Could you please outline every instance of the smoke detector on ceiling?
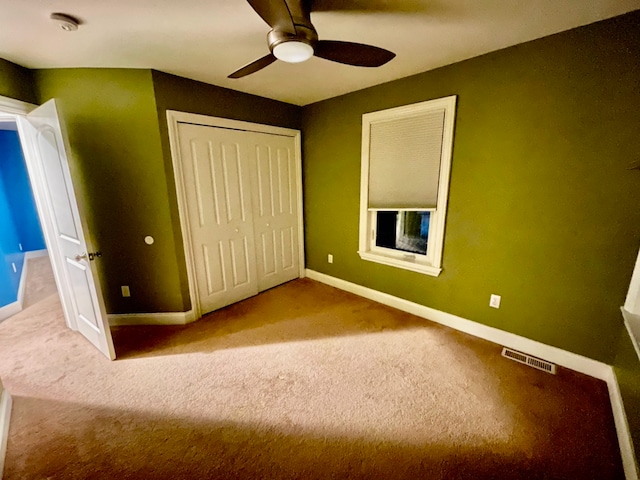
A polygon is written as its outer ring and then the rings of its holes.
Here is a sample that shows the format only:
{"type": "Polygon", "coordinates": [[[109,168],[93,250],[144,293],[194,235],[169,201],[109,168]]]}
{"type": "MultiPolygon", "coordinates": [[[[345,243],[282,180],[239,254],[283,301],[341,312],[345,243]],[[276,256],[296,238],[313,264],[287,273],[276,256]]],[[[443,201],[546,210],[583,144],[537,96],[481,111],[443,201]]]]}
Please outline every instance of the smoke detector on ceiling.
{"type": "Polygon", "coordinates": [[[50,17],[52,20],[59,24],[60,28],[66,31],[73,31],[77,30],[80,23],[77,19],[69,15],[61,13],[52,13],[50,17]]]}

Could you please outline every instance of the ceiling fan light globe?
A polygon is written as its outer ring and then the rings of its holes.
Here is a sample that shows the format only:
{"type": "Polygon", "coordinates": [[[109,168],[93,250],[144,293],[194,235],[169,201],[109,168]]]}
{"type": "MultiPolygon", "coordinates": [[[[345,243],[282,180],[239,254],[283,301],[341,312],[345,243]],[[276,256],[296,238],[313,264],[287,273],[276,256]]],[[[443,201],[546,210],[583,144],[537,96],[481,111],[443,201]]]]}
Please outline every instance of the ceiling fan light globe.
{"type": "Polygon", "coordinates": [[[298,63],[306,61],[313,56],[314,52],[312,46],[304,42],[292,40],[280,43],[273,48],[273,55],[280,60],[290,63],[298,63]]]}

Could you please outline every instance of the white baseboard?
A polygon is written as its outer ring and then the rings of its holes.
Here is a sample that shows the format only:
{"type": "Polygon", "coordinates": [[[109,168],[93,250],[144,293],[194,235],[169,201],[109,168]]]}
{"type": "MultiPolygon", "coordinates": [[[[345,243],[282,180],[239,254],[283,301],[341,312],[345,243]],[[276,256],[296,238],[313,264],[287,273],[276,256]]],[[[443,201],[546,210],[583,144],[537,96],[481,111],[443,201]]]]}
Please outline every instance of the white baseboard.
{"type": "Polygon", "coordinates": [[[624,469],[627,480],[638,480],[638,471],[631,437],[615,373],[611,366],[601,362],[508,332],[481,324],[455,315],[441,311],[331,276],[307,268],[306,277],[406,312],[469,334],[557,364],[564,367],[607,382],[624,469]]]}
{"type": "Polygon", "coordinates": [[[28,264],[26,255],[24,256],[21,274],[18,291],[17,297],[17,301],[22,311],[24,304],[24,298],[26,286],[27,278],[28,264]]]}
{"type": "Polygon", "coordinates": [[[472,335],[552,362],[575,371],[606,381],[610,372],[610,366],[604,363],[511,333],[491,327],[448,313],[428,307],[356,284],[308,269],[307,276],[312,279],[358,295],[452,328],[472,335]]]}
{"type": "Polygon", "coordinates": [[[12,400],[10,394],[0,386],[1,391],[0,396],[0,480],[3,478],[4,463],[6,454],[9,430],[9,426],[11,413],[12,400]]]}
{"type": "Polygon", "coordinates": [[[18,313],[22,310],[22,306],[20,302],[15,301],[0,308],[0,322],[18,313]]]}
{"type": "Polygon", "coordinates": [[[0,308],[0,321],[10,317],[22,311],[26,284],[27,274],[27,259],[26,254],[24,255],[23,262],[17,295],[16,301],[6,305],[0,308]]]}
{"type": "Polygon", "coordinates": [[[625,474],[626,480],[638,480],[640,475],[634,447],[621,394],[614,369],[612,367],[607,382],[612,410],[625,474]]]}
{"type": "Polygon", "coordinates": [[[25,261],[32,258],[36,258],[41,257],[48,256],[48,250],[46,249],[42,249],[40,250],[26,251],[25,254],[25,261]]]}
{"type": "Polygon", "coordinates": [[[185,325],[195,321],[195,316],[193,310],[185,312],[151,313],[119,314],[108,314],[109,326],[126,326],[149,325],[185,325]]]}

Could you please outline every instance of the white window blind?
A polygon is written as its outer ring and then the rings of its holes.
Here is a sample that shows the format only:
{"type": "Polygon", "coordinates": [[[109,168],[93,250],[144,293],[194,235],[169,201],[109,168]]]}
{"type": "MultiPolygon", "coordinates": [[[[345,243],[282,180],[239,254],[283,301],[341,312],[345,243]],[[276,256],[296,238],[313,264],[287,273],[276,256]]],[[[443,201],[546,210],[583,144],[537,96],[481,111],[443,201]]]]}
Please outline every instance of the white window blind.
{"type": "Polygon", "coordinates": [[[437,204],[445,113],[445,109],[437,109],[415,116],[370,123],[369,180],[368,207],[374,209],[396,209],[435,208],[437,204]]]}

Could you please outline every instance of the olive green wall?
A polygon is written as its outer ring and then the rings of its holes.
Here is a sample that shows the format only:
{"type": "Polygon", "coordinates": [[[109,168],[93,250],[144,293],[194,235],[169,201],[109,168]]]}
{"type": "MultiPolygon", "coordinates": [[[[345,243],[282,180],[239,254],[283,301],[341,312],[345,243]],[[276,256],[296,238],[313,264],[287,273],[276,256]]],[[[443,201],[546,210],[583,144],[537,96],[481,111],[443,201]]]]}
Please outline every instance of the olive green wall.
{"type": "Polygon", "coordinates": [[[67,128],[70,143],[73,147],[71,158],[72,174],[82,187],[79,193],[84,200],[90,236],[103,255],[97,263],[108,313],[166,312],[185,311],[191,308],[190,304],[166,120],[166,109],[172,109],[294,128],[300,128],[302,108],[150,70],[112,69],[54,69],[34,71],[39,103],[55,97],[67,128]],[[122,298],[120,285],[130,285],[131,297],[122,298]],[[149,247],[143,242],[146,235],[154,236],[155,243],[149,247]]]}
{"type": "Polygon", "coordinates": [[[4,96],[31,103],[37,103],[37,99],[35,94],[32,71],[16,64],[0,58],[0,96],[4,96]]]}
{"type": "Polygon", "coordinates": [[[640,61],[640,12],[626,15],[322,102],[303,108],[306,265],[312,269],[607,363],[612,363],[622,330],[619,306],[623,304],[640,242],[640,172],[626,170],[640,151],[640,61]],[[442,275],[433,277],[361,260],[358,253],[361,116],[365,113],[454,94],[458,101],[442,275]],[[488,306],[490,293],[503,295],[499,311],[488,306]],[[327,264],[327,253],[334,254],[334,264],[327,264]]]}
{"type": "MultiPolygon", "coordinates": [[[[302,108],[294,105],[209,84],[153,70],[152,73],[158,111],[166,127],[166,110],[175,110],[256,123],[296,129],[300,129],[302,120],[302,108]]],[[[167,143],[168,148],[168,137],[164,136],[167,143]]]]}
{"type": "Polygon", "coordinates": [[[73,177],[82,188],[81,194],[87,207],[86,218],[89,224],[89,234],[103,255],[96,263],[100,272],[101,285],[109,313],[163,312],[183,311],[186,303],[181,291],[178,261],[175,252],[173,225],[171,221],[167,179],[165,173],[151,71],[115,69],[57,69],[34,71],[40,103],[54,97],[67,127],[69,140],[73,149],[70,161],[73,177]],[[122,298],[120,285],[130,285],[131,298],[122,298]],[[154,236],[155,242],[151,247],[143,241],[146,235],[154,236]]]}
{"type": "MultiPolygon", "coordinates": [[[[157,71],[152,71],[153,82],[166,174],[171,183],[169,190],[171,216],[174,227],[174,243],[176,247],[175,255],[179,260],[179,271],[182,294],[188,301],[189,297],[188,284],[175,186],[173,182],[173,170],[167,123],[166,110],[173,110],[290,128],[301,129],[302,108],[297,106],[220,87],[157,71]]],[[[190,308],[188,302],[185,308],[190,308]]]]}
{"type": "Polygon", "coordinates": [[[621,337],[614,363],[614,367],[625,408],[626,414],[636,453],[636,458],[640,459],[640,360],[629,336],[626,331],[621,337]]]}

